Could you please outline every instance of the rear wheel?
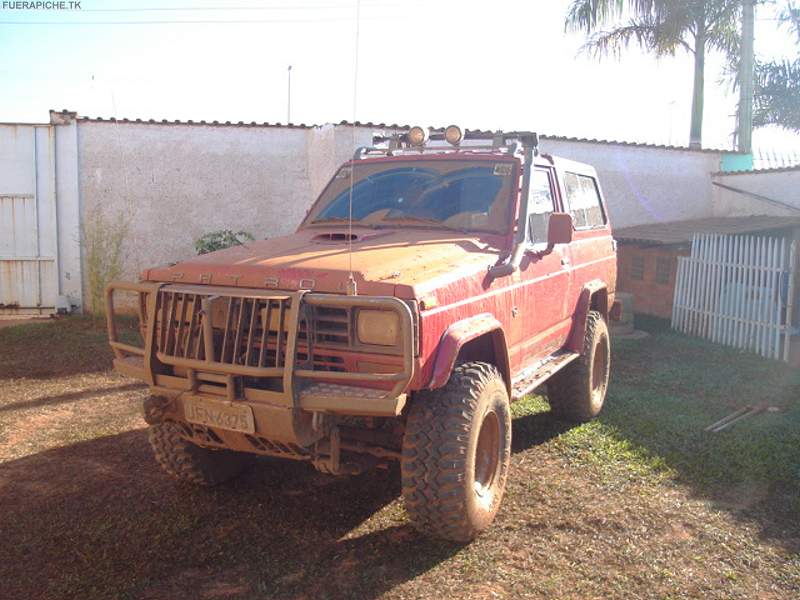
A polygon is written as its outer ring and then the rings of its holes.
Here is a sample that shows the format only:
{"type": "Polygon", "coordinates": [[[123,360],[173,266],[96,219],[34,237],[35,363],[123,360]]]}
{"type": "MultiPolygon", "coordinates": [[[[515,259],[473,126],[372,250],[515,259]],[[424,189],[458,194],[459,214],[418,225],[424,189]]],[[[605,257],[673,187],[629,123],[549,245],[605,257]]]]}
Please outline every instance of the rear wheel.
{"type": "Polygon", "coordinates": [[[503,378],[493,365],[480,362],[469,362],[455,368],[447,384],[442,389],[418,394],[411,407],[404,437],[401,467],[403,493],[406,509],[412,524],[421,532],[456,541],[469,541],[490,525],[494,519],[502,499],[509,467],[511,440],[511,423],[508,392],[503,378]]]}
{"type": "Polygon", "coordinates": [[[238,475],[245,469],[249,456],[228,450],[212,450],[198,446],[190,442],[182,435],[178,426],[170,421],[150,426],[149,438],[156,460],[165,471],[177,479],[201,486],[215,486],[238,475]]]}
{"type": "Polygon", "coordinates": [[[610,344],[607,325],[601,313],[591,310],[587,316],[586,329],[582,356],[554,375],[547,383],[547,392],[551,409],[560,419],[576,422],[584,422],[590,420],[599,414],[604,404],[608,385],[610,369],[610,344]]]}

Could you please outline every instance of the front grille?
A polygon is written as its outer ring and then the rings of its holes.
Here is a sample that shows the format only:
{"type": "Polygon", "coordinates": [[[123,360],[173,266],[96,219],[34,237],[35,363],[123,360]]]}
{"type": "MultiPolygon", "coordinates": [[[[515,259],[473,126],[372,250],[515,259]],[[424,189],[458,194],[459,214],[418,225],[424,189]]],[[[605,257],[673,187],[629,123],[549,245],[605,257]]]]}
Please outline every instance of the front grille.
{"type": "Polygon", "coordinates": [[[353,320],[350,308],[315,306],[313,310],[313,321],[314,343],[321,345],[350,347],[353,339],[353,320]]]}
{"type": "MultiPolygon", "coordinates": [[[[170,357],[212,361],[226,364],[259,367],[284,367],[288,334],[287,319],[291,301],[289,297],[258,298],[229,296],[223,297],[207,296],[203,294],[168,290],[160,290],[158,297],[156,322],[157,350],[170,357]],[[211,319],[211,334],[213,338],[208,346],[214,356],[206,357],[206,330],[203,326],[204,319],[211,319]],[[203,311],[203,298],[208,298],[208,311],[203,311]]],[[[306,337],[303,331],[299,338],[306,337]]]]}
{"type": "MultiPolygon", "coordinates": [[[[204,320],[211,318],[211,362],[252,367],[285,367],[291,298],[287,296],[261,297],[216,296],[194,292],[164,289],[158,293],[155,329],[157,349],[163,356],[206,361],[206,350],[204,320]],[[210,308],[207,315],[203,309],[204,298],[210,308]]],[[[351,310],[347,308],[312,306],[299,321],[296,348],[296,362],[321,371],[345,371],[343,358],[324,352],[324,348],[347,349],[353,347],[350,340],[354,337],[351,310]],[[308,315],[313,319],[313,325],[309,326],[308,315]],[[309,359],[309,339],[311,348],[309,359]]]]}

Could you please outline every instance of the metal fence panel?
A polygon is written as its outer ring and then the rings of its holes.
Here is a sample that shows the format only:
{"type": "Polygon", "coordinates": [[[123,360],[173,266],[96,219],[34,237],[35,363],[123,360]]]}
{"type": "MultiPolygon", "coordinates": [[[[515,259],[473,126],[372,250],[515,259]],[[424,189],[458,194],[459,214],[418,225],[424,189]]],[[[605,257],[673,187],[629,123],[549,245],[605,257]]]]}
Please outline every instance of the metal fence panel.
{"type": "Polygon", "coordinates": [[[712,234],[694,234],[690,256],[679,257],[672,315],[672,327],[681,332],[758,354],[767,358],[788,360],[797,266],[797,241],[789,243],[782,238],[712,234]]]}

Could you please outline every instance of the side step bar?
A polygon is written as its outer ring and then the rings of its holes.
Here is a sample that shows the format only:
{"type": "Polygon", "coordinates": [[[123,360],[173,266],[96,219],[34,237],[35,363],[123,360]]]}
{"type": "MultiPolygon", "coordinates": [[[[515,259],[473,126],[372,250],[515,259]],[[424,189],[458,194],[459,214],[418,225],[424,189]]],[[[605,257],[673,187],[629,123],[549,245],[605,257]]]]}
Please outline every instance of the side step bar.
{"type": "Polygon", "coordinates": [[[512,401],[520,399],[530,393],[542,384],[553,375],[579,357],[581,354],[570,352],[559,352],[548,357],[525,370],[516,378],[512,384],[512,401]]]}

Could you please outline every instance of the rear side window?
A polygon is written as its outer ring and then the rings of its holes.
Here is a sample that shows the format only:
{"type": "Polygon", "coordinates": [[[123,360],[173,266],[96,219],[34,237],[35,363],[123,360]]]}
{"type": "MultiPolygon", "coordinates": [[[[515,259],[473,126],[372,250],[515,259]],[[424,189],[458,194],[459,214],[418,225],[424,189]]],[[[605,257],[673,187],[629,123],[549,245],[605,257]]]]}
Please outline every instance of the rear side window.
{"type": "Polygon", "coordinates": [[[543,169],[534,169],[531,179],[528,211],[529,217],[529,242],[535,245],[547,242],[549,218],[554,211],[554,204],[549,173],[543,169]]]}
{"type": "Polygon", "coordinates": [[[605,224],[605,216],[601,205],[599,192],[594,178],[584,175],[566,172],[564,176],[565,191],[570,213],[573,219],[574,224],[577,229],[599,227],[605,224]]]}

